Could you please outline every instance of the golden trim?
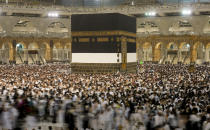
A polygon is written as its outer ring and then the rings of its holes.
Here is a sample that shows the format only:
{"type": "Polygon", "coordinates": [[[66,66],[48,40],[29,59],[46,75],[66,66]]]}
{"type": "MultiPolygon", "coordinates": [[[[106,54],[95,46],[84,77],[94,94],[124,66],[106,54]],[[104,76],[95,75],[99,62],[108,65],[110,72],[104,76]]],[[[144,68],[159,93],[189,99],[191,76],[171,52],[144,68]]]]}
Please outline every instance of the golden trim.
{"type": "Polygon", "coordinates": [[[78,31],[72,32],[72,36],[107,36],[120,35],[121,37],[121,35],[133,37],[136,37],[136,33],[134,33],[123,31],[116,30],[114,31],[78,31]]]}
{"type": "Polygon", "coordinates": [[[129,38],[128,37],[127,42],[131,42],[135,43],[137,41],[134,39],[129,38]]]}
{"type": "Polygon", "coordinates": [[[13,42],[13,40],[16,40],[16,42],[33,43],[31,42],[41,43],[46,42],[44,43],[49,43],[51,41],[56,42],[60,42],[71,43],[71,37],[67,38],[54,38],[38,37],[0,37],[0,41],[7,42],[13,42]]]}
{"type": "Polygon", "coordinates": [[[110,40],[107,38],[97,38],[97,41],[100,42],[108,42],[110,40]]]}
{"type": "Polygon", "coordinates": [[[79,42],[90,42],[90,39],[88,38],[79,38],[79,42]]]}

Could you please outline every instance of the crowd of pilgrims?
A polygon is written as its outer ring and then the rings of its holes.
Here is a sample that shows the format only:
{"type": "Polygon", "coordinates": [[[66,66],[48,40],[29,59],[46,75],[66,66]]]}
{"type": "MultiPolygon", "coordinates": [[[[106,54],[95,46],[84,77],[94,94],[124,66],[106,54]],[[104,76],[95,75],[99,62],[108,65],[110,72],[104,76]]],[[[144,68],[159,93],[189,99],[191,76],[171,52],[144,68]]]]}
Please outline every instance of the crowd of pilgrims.
{"type": "Polygon", "coordinates": [[[49,122],[54,123],[67,124],[69,130],[81,130],[85,129],[96,130],[181,130],[210,130],[210,67],[206,66],[196,66],[193,72],[189,72],[188,66],[184,65],[141,65],[139,73],[135,74],[118,73],[112,74],[74,74],[67,71],[71,67],[68,65],[54,65],[4,65],[0,66],[0,128],[7,130],[27,128],[33,130],[39,122],[49,122]]]}

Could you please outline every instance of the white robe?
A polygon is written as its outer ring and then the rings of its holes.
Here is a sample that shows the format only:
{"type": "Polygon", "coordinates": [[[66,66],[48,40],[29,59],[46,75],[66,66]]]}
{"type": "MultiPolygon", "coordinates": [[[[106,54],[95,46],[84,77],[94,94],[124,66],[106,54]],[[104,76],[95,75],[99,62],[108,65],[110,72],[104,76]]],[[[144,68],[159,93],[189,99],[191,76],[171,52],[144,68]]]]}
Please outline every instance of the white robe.
{"type": "Polygon", "coordinates": [[[2,128],[7,129],[12,129],[12,125],[11,114],[9,111],[6,111],[2,112],[1,118],[2,124],[2,128]]]}

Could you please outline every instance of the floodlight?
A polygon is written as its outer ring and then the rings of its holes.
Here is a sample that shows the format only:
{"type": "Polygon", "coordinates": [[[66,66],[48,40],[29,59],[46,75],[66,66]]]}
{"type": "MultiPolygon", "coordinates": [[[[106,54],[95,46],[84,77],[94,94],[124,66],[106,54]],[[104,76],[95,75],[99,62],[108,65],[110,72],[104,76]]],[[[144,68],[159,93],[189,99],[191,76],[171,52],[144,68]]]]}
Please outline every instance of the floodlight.
{"type": "Polygon", "coordinates": [[[49,12],[48,15],[48,17],[58,17],[60,15],[56,12],[49,12]]]}
{"type": "Polygon", "coordinates": [[[15,45],[19,48],[21,45],[19,44],[15,45]]]}
{"type": "Polygon", "coordinates": [[[145,15],[148,16],[156,16],[156,12],[152,11],[150,12],[146,12],[145,15]]]}
{"type": "Polygon", "coordinates": [[[191,15],[192,13],[193,12],[189,9],[183,9],[182,11],[182,15],[191,15]]]}

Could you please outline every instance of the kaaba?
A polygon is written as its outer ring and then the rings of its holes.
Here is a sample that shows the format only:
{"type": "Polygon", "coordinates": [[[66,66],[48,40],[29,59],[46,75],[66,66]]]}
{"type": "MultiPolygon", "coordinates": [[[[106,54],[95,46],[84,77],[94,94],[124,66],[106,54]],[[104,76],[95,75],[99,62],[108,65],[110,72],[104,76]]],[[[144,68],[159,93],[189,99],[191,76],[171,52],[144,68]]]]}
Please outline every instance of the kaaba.
{"type": "Polygon", "coordinates": [[[122,61],[122,39],[125,39],[127,43],[124,50],[126,51],[126,62],[136,62],[136,19],[137,18],[117,13],[109,13],[107,14],[82,14],[72,15],[71,19],[72,45],[72,63],[118,63],[122,61]]]}

